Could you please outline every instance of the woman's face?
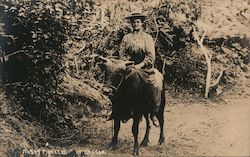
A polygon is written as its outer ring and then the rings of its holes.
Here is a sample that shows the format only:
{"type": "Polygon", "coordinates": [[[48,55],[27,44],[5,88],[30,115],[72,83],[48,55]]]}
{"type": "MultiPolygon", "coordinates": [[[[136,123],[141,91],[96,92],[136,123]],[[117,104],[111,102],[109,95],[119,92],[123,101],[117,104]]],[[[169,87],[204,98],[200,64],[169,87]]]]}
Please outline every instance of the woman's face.
{"type": "Polygon", "coordinates": [[[143,26],[142,27],[143,24],[141,20],[142,19],[134,19],[130,21],[132,22],[131,23],[133,30],[133,31],[137,31],[142,30],[143,26]]]}

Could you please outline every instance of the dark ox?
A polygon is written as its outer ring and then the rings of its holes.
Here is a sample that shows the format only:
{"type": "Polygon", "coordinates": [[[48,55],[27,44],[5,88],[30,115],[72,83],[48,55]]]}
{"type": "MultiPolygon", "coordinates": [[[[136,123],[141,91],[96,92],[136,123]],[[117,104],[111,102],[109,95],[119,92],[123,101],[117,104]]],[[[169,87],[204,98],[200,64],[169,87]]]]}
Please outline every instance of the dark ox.
{"type": "MultiPolygon", "coordinates": [[[[105,62],[107,69],[112,69],[108,71],[109,80],[117,89],[117,90],[111,100],[113,104],[117,104],[115,109],[117,114],[114,115],[114,132],[111,143],[109,144],[109,148],[113,149],[117,148],[118,139],[118,135],[120,128],[121,121],[124,122],[131,118],[133,119],[132,133],[133,133],[134,140],[133,155],[139,155],[139,145],[138,140],[139,124],[143,116],[146,121],[146,129],[144,137],[140,145],[146,147],[149,141],[150,123],[150,112],[149,110],[150,104],[146,104],[145,99],[144,86],[142,86],[142,81],[139,76],[136,72],[129,73],[128,71],[124,73],[118,72],[120,70],[113,70],[118,67],[120,64],[119,60],[113,60],[102,58],[105,62]]],[[[161,93],[161,103],[158,112],[156,116],[159,123],[160,130],[160,134],[158,142],[160,144],[164,143],[164,117],[165,99],[165,95],[164,82],[161,93]]]]}

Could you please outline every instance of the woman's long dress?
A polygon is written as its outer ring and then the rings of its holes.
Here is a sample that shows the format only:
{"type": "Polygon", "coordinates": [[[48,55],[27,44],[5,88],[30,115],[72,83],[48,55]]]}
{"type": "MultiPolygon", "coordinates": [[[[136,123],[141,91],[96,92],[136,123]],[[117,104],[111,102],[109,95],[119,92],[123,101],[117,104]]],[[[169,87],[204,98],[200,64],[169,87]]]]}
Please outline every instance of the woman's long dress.
{"type": "Polygon", "coordinates": [[[113,113],[120,117],[120,119],[130,119],[132,112],[157,112],[160,105],[161,99],[161,94],[163,82],[163,77],[161,73],[154,67],[155,57],[155,51],[154,42],[151,36],[144,32],[141,31],[136,33],[131,33],[124,36],[121,45],[119,55],[120,59],[133,61],[135,64],[144,63],[144,65],[141,69],[137,69],[134,67],[129,68],[125,75],[125,79],[123,83],[114,96],[113,103],[113,113]]]}

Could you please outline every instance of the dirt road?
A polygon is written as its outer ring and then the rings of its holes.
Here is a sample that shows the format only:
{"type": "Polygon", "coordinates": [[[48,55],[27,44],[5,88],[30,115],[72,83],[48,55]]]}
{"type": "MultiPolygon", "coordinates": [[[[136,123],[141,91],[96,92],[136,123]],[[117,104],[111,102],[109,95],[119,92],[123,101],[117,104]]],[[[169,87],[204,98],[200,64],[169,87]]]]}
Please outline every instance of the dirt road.
{"type": "MultiPolygon", "coordinates": [[[[236,99],[232,98],[222,102],[192,103],[182,103],[170,105],[167,108],[165,112],[165,135],[166,137],[165,144],[161,146],[157,145],[157,142],[159,133],[159,129],[155,127],[152,127],[150,135],[150,142],[149,147],[141,149],[142,156],[250,156],[250,96],[236,99]]],[[[107,151],[108,155],[112,155],[127,156],[131,154],[133,145],[133,139],[131,131],[132,119],[125,124],[122,125],[120,136],[119,148],[114,151],[107,151]]],[[[140,140],[142,139],[145,129],[145,121],[142,121],[140,125],[140,140]]]]}
{"type": "MultiPolygon", "coordinates": [[[[165,126],[164,130],[166,139],[165,140],[165,144],[160,146],[157,143],[159,136],[159,128],[152,126],[150,134],[150,141],[149,146],[145,148],[141,148],[141,152],[142,156],[222,156],[250,156],[250,90],[249,92],[242,95],[226,94],[226,98],[221,99],[216,101],[206,100],[201,101],[190,98],[191,101],[185,101],[171,97],[168,97],[165,112],[165,126]]],[[[73,149],[80,150],[93,150],[104,151],[106,155],[93,155],[96,156],[105,156],[109,157],[124,156],[124,157],[131,156],[133,145],[133,138],[131,130],[132,120],[122,125],[119,138],[118,150],[107,150],[107,146],[111,140],[112,132],[112,122],[102,121],[95,122],[100,126],[99,130],[94,131],[101,134],[92,135],[94,137],[88,140],[91,141],[82,147],[76,146],[71,146],[67,148],[54,148],[60,150],[64,149],[69,150],[73,149]]],[[[6,127],[6,125],[0,125],[0,130],[5,128],[6,137],[2,137],[0,141],[6,141],[7,135],[11,135],[15,132],[8,131],[11,127],[6,127]]],[[[145,121],[143,120],[140,124],[139,139],[141,142],[145,129],[145,121]]],[[[24,145],[28,145],[22,141],[23,137],[18,140],[24,145]]],[[[250,85],[243,87],[247,90],[250,85]]],[[[17,136],[14,133],[13,137],[17,136]]]]}

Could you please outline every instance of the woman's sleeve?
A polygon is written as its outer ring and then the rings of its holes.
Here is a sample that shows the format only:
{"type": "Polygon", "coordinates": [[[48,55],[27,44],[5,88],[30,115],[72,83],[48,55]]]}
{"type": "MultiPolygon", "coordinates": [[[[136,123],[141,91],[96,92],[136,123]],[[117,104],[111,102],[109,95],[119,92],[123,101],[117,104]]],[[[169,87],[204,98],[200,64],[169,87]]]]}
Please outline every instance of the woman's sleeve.
{"type": "Polygon", "coordinates": [[[143,62],[144,62],[144,66],[146,67],[151,66],[154,64],[155,60],[155,48],[153,38],[148,34],[145,41],[146,51],[146,53],[145,58],[143,62]]]}

